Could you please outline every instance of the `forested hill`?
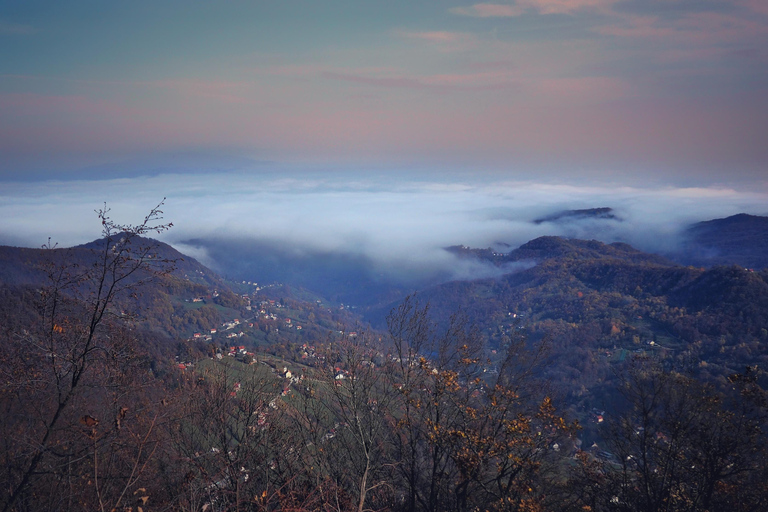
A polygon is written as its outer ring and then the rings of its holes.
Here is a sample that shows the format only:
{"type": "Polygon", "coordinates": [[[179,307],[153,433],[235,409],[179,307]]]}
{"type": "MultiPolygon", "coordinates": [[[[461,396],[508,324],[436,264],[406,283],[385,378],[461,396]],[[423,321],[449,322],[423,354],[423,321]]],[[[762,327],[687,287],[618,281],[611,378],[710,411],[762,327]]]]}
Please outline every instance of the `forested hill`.
{"type": "MultiPolygon", "coordinates": [[[[359,321],[357,316],[342,305],[331,306],[320,296],[300,288],[274,283],[232,282],[168,245],[152,239],[133,235],[120,272],[124,271],[141,258],[141,268],[121,282],[111,310],[122,318],[131,318],[131,323],[144,332],[143,336],[156,356],[167,350],[175,351],[179,340],[183,340],[183,354],[188,354],[190,348],[201,353],[209,351],[213,346],[233,345],[226,327],[238,320],[238,344],[251,348],[264,345],[286,346],[290,343],[327,338],[331,331],[354,330],[359,321]]],[[[0,246],[0,328],[23,329],[40,322],[40,291],[59,287],[65,296],[88,302],[98,282],[94,270],[103,267],[105,254],[111,257],[103,238],[77,247],[34,249],[0,246]]],[[[117,233],[110,238],[114,242],[119,242],[123,236],[117,233]]]]}
{"type": "Polygon", "coordinates": [[[486,256],[486,252],[466,249],[465,253],[501,261],[530,261],[533,267],[498,278],[447,283],[422,292],[422,297],[429,299],[435,309],[465,308],[473,318],[490,327],[509,313],[522,315],[534,326],[545,320],[562,321],[579,330],[599,319],[610,319],[612,339],[643,333],[676,339],[682,342],[696,342],[715,336],[725,336],[727,340],[742,343],[765,338],[764,328],[768,327],[768,272],[751,270],[732,265],[706,269],[680,266],[656,255],[647,254],[625,245],[542,236],[505,255],[486,256]],[[635,320],[642,314],[656,318],[654,324],[642,328],[635,320]]]}
{"type": "Polygon", "coordinates": [[[756,269],[768,268],[768,217],[743,214],[739,214],[730,217],[697,223],[688,228],[683,235],[684,243],[681,251],[673,256],[675,260],[685,264],[708,266],[731,264],[737,264],[744,267],[756,269]]]}
{"type": "Polygon", "coordinates": [[[616,298],[635,303],[645,297],[666,296],[670,291],[693,281],[702,271],[676,265],[658,256],[644,253],[624,244],[604,244],[600,242],[548,237],[540,237],[507,254],[489,254],[484,250],[464,249],[464,257],[476,257],[489,260],[500,265],[507,262],[526,262],[532,267],[497,278],[446,283],[423,291],[420,295],[431,303],[434,310],[447,312],[458,307],[467,311],[471,318],[488,327],[512,314],[561,319],[567,322],[579,324],[597,315],[610,315],[610,310],[600,311],[602,307],[614,304],[616,298]]]}
{"type": "MultiPolygon", "coordinates": [[[[0,246],[0,283],[8,285],[40,285],[44,279],[47,268],[65,265],[75,267],[84,268],[93,265],[95,259],[102,255],[106,239],[102,238],[78,246],[67,248],[54,247],[38,249],[0,246]]],[[[218,275],[194,259],[181,253],[169,245],[153,239],[139,236],[133,236],[131,243],[135,251],[147,249],[147,259],[169,263],[163,267],[171,276],[207,286],[222,286],[222,280],[218,275]]],[[[121,235],[117,234],[114,238],[119,240],[121,235]]]]}
{"type": "Polygon", "coordinates": [[[11,276],[0,283],[0,438],[0,457],[7,469],[0,474],[0,508],[11,511],[127,509],[180,510],[378,510],[390,512],[496,510],[540,512],[686,510],[762,510],[768,499],[765,373],[756,368],[767,359],[768,274],[733,266],[704,269],[679,266],[626,245],[548,237],[536,239],[509,254],[455,247],[462,257],[488,259],[504,269],[524,269],[498,278],[445,283],[395,305],[383,333],[349,328],[346,306],[266,296],[252,282],[240,283],[252,293],[210,289],[216,277],[194,263],[171,270],[177,253],[136,236],[130,247],[115,237],[68,250],[0,250],[0,267],[11,276]],[[183,335],[192,327],[203,331],[174,343],[176,355],[153,350],[154,332],[183,335]],[[145,325],[124,312],[129,304],[142,306],[145,325]],[[470,323],[456,315],[447,330],[439,322],[462,309],[470,323]],[[222,315],[232,315],[204,329],[208,313],[222,315]],[[658,489],[658,501],[647,507],[645,489],[658,489]],[[48,272],[33,269],[48,261],[53,280],[42,286],[48,272]]]}
{"type": "Polygon", "coordinates": [[[717,267],[708,270],[677,265],[661,257],[643,253],[627,245],[542,236],[507,254],[496,254],[488,250],[454,249],[465,257],[483,258],[500,264],[511,261],[528,261],[531,267],[499,278],[451,282],[422,291],[418,296],[438,318],[446,319],[457,310],[462,310],[487,336],[490,350],[499,350],[518,334],[526,333],[531,341],[548,339],[551,359],[544,371],[577,410],[588,411],[592,407],[601,407],[613,398],[602,389],[613,378],[615,367],[636,353],[657,359],[669,367],[691,371],[705,379],[720,379],[749,365],[768,363],[768,271],[755,272],[737,266],[717,267]]]}
{"type": "Polygon", "coordinates": [[[533,259],[541,261],[559,258],[584,260],[585,259],[618,260],[637,263],[660,265],[673,265],[663,257],[642,252],[627,244],[623,243],[606,244],[593,240],[581,240],[550,236],[537,238],[510,252],[507,256],[508,261],[518,261],[528,259],[533,259]]]}
{"type": "MultiPolygon", "coordinates": [[[[127,262],[121,272],[140,259],[144,262],[138,270],[121,281],[120,286],[123,291],[115,297],[114,309],[122,314],[133,315],[141,319],[141,325],[166,339],[191,336],[192,332],[215,327],[223,321],[228,307],[235,316],[240,308],[240,299],[218,275],[195,260],[182,254],[167,244],[146,237],[132,236],[129,251],[123,256],[127,262]],[[208,297],[210,304],[198,304],[192,309],[187,302],[197,297],[208,297]],[[215,291],[217,301],[210,300],[215,291]]],[[[60,288],[66,295],[79,298],[90,289],[94,279],[93,270],[100,266],[105,255],[105,238],[70,248],[46,248],[36,249],[0,246],[0,287],[4,296],[2,317],[6,323],[21,318],[32,319],[36,307],[35,290],[53,286],[60,288]]],[[[122,237],[119,233],[111,238],[117,242],[122,237]]]]}
{"type": "Polygon", "coordinates": [[[485,249],[469,248],[465,246],[454,246],[446,248],[446,250],[461,257],[481,259],[499,265],[510,262],[542,262],[555,259],[568,260],[610,260],[615,262],[620,261],[665,266],[674,266],[675,264],[664,257],[640,251],[625,243],[618,243],[607,244],[594,240],[584,240],[552,236],[543,236],[530,241],[509,253],[499,253],[490,248],[485,249]]]}

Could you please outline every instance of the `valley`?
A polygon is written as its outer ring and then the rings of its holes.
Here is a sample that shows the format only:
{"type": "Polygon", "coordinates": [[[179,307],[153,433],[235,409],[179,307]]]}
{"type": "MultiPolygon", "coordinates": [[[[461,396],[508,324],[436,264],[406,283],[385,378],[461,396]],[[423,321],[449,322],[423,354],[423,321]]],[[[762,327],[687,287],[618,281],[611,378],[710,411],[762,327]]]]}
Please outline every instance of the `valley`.
{"type": "MultiPolygon", "coordinates": [[[[154,489],[161,500],[241,503],[237,488],[246,489],[263,510],[300,502],[309,510],[328,502],[328,485],[344,497],[398,510],[397,500],[414,500],[435,507],[460,508],[469,488],[478,507],[511,499],[552,510],[573,510],[552,497],[561,496],[577,507],[600,500],[608,488],[594,483],[589,495],[579,492],[581,479],[639,478],[636,467],[618,463],[640,450],[656,464],[670,464],[659,444],[675,437],[686,457],[714,457],[713,449],[689,443],[728,443],[729,454],[719,463],[744,465],[744,477],[715,476],[741,492],[768,469],[754,464],[750,449],[766,449],[763,404],[768,350],[768,271],[729,265],[706,268],[680,265],[666,256],[644,253],[626,244],[546,236],[507,251],[456,246],[445,249],[459,258],[514,271],[493,277],[422,284],[419,288],[387,285],[357,290],[361,305],[338,302],[301,286],[303,280],[269,282],[257,275],[235,281],[223,277],[163,243],[130,232],[69,249],[0,248],[4,375],[20,372],[2,388],[7,406],[20,413],[32,400],[46,400],[48,390],[22,378],[24,367],[59,380],[58,388],[80,406],[59,405],[64,412],[91,411],[79,420],[94,425],[84,444],[54,418],[58,445],[96,455],[122,439],[122,424],[149,436],[161,416],[170,429],[151,441],[175,454],[175,471],[162,477],[170,484],[184,474],[195,494],[186,497],[154,489]],[[93,278],[119,287],[105,299],[91,296],[93,278]],[[109,411],[109,397],[121,404],[113,428],[97,426],[109,411]],[[130,347],[123,360],[102,359],[89,351],[91,339],[113,358],[130,347]],[[94,274],[101,253],[118,277],[94,274]],[[88,376],[92,392],[79,388],[72,369],[88,376]],[[143,425],[136,413],[159,406],[151,423],[143,425]],[[46,369],[51,357],[72,358],[70,363],[46,369]],[[640,433],[656,436],[654,445],[637,445],[640,433]],[[80,324],[89,307],[105,316],[80,324]],[[47,340],[37,351],[20,348],[33,340],[47,340]],[[495,492],[482,491],[501,478],[510,480],[495,492]],[[425,481],[415,475],[430,468],[441,471],[425,481]],[[30,395],[13,398],[14,381],[30,395]],[[674,417],[688,417],[688,427],[674,427],[674,417]],[[430,485],[443,489],[439,495],[426,493],[430,485]],[[386,469],[412,463],[411,471],[386,469]],[[390,486],[387,493],[372,492],[380,485],[390,486]],[[621,433],[628,420],[635,433],[621,433]],[[318,478],[325,484],[306,487],[318,478]]],[[[166,458],[134,458],[156,475],[166,458]]],[[[340,291],[360,277],[354,267],[335,298],[354,296],[340,291]]],[[[677,471],[678,479],[698,478],[697,474],[677,471]]],[[[88,463],[72,471],[95,471],[88,463]]],[[[757,488],[752,500],[764,499],[757,488]]]]}

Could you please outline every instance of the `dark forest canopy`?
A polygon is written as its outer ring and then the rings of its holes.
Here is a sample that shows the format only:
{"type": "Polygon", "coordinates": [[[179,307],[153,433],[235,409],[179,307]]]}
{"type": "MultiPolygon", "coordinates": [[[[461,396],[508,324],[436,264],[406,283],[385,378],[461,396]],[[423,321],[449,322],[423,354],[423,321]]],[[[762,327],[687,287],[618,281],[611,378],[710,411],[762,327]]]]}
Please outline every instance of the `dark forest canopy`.
{"type": "Polygon", "coordinates": [[[120,226],[104,213],[104,238],[72,249],[0,249],[0,375],[2,486],[0,507],[7,511],[108,509],[177,510],[524,510],[528,511],[615,510],[759,510],[768,501],[765,374],[768,337],[768,273],[731,265],[707,269],[682,266],[624,245],[543,236],[505,254],[462,248],[463,257],[487,258],[495,264],[530,262],[521,270],[498,278],[444,283],[378,310],[363,311],[378,329],[365,328],[355,310],[298,287],[227,282],[207,268],[144,235],[164,225],[120,226]]]}

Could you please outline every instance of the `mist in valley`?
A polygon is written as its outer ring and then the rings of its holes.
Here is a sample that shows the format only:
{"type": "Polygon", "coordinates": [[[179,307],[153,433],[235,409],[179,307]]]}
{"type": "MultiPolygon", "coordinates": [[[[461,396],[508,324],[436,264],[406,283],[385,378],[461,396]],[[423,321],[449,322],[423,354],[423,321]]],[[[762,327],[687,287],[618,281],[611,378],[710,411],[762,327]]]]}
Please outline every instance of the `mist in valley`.
{"type": "Polygon", "coordinates": [[[181,176],[174,174],[94,180],[6,182],[0,203],[0,244],[39,247],[50,238],[61,246],[81,244],[97,238],[99,229],[94,211],[107,203],[113,217],[122,222],[138,222],[145,211],[164,198],[164,218],[175,226],[159,238],[230,279],[266,282],[284,282],[323,292],[341,301],[364,302],[372,297],[387,297],[447,281],[492,278],[525,268],[524,264],[495,265],[474,258],[461,258],[445,248],[460,245],[506,253],[539,236],[555,236],[629,243],[640,250],[673,256],[685,241],[683,232],[693,223],[740,213],[765,214],[768,193],[731,187],[633,186],[526,181],[498,175],[459,179],[455,175],[441,179],[436,173],[393,173],[382,175],[349,172],[321,173],[261,169],[249,172],[201,173],[181,176]]]}

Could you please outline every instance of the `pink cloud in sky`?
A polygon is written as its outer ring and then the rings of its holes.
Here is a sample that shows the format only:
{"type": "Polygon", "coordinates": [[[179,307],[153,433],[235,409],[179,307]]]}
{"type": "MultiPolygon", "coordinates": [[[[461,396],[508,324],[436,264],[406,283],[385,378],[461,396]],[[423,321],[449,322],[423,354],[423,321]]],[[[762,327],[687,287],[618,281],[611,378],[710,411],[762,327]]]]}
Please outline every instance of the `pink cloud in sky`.
{"type": "Polygon", "coordinates": [[[516,79],[511,73],[503,71],[490,71],[484,72],[457,74],[442,74],[432,75],[425,78],[425,82],[434,85],[458,87],[466,89],[475,89],[500,88],[512,86],[517,86],[516,79]]]}
{"type": "MultiPolygon", "coordinates": [[[[467,95],[468,102],[447,110],[435,94],[399,95],[395,86],[391,97],[382,94],[373,101],[345,101],[341,91],[342,100],[309,101],[283,108],[232,105],[214,109],[169,98],[160,108],[128,108],[120,104],[83,97],[42,96],[32,94],[0,95],[0,150],[36,152],[44,140],[46,151],[114,152],[219,145],[242,148],[267,157],[324,161],[360,159],[370,161],[429,159],[453,164],[470,163],[543,161],[586,162],[611,158],[655,162],[685,158],[698,162],[718,158],[756,158],[755,140],[765,133],[764,109],[755,111],[747,98],[752,118],[745,121],[744,110],[703,100],[680,104],[626,100],[632,88],[606,77],[530,80],[508,95],[467,95]]],[[[496,80],[514,80],[511,74],[428,75],[418,79],[427,86],[471,90],[492,86],[496,80]]]]}
{"type": "Polygon", "coordinates": [[[399,32],[399,35],[407,38],[423,40],[434,43],[454,43],[467,41],[472,38],[470,34],[460,32],[440,31],[427,31],[423,32],[399,32]]]}
{"type": "Polygon", "coordinates": [[[386,73],[391,76],[371,76],[371,73],[363,69],[356,69],[350,72],[326,71],[321,73],[321,77],[383,88],[419,89],[468,91],[477,90],[495,90],[519,86],[514,76],[506,71],[491,71],[470,73],[442,74],[425,75],[417,77],[386,73]]]}
{"type": "Polygon", "coordinates": [[[449,12],[459,15],[482,18],[495,17],[511,17],[520,16],[525,10],[519,6],[513,5],[499,4],[481,3],[466,7],[456,7],[449,9],[449,12]]]}
{"type": "Polygon", "coordinates": [[[513,4],[501,4],[481,3],[466,7],[455,7],[448,10],[452,13],[459,15],[482,18],[493,17],[512,17],[519,16],[528,11],[536,12],[540,14],[569,14],[586,9],[605,9],[620,0],[518,0],[513,4]]]}
{"type": "Polygon", "coordinates": [[[425,88],[427,85],[413,78],[399,77],[395,78],[362,76],[354,74],[334,72],[327,71],[322,73],[322,77],[367,85],[390,88],[403,88],[418,89],[425,88]]]}
{"type": "Polygon", "coordinates": [[[352,72],[348,68],[337,66],[332,66],[322,63],[309,63],[305,64],[271,66],[259,67],[254,70],[257,75],[264,75],[291,78],[306,80],[318,77],[333,75],[354,75],[358,76],[373,75],[392,75],[398,73],[398,69],[393,67],[379,66],[356,66],[352,72]]]}
{"type": "Polygon", "coordinates": [[[8,129],[0,139],[0,148],[10,152],[38,150],[43,140],[47,150],[92,152],[102,150],[109,151],[136,143],[142,146],[162,144],[172,132],[167,130],[169,126],[161,121],[168,112],[155,108],[130,106],[119,102],[78,95],[46,95],[31,93],[0,93],[0,117],[4,119],[2,126],[8,129]]]}
{"type": "Polygon", "coordinates": [[[466,51],[471,49],[475,49],[480,41],[476,35],[467,32],[447,31],[412,31],[397,29],[391,33],[398,38],[425,43],[440,51],[452,53],[466,51]]]}
{"type": "MultiPolygon", "coordinates": [[[[0,77],[17,79],[30,83],[52,83],[59,82],[82,86],[92,90],[92,86],[98,86],[102,91],[123,91],[141,88],[143,92],[148,89],[166,90],[177,96],[201,98],[234,103],[241,103],[248,102],[247,95],[249,87],[253,85],[247,82],[238,81],[188,79],[166,79],[143,81],[111,80],[101,80],[30,75],[0,75],[0,77]]],[[[62,96],[48,96],[48,98],[58,98],[63,102],[70,102],[79,97],[75,95],[66,95],[62,96]]]]}
{"type": "Polygon", "coordinates": [[[512,60],[492,60],[490,61],[475,61],[471,62],[466,65],[468,69],[483,71],[511,70],[517,67],[517,63],[512,60]]]}
{"type": "Polygon", "coordinates": [[[648,38],[671,40],[684,43],[703,44],[713,44],[746,40],[753,40],[768,37],[768,24],[758,20],[730,14],[711,12],[697,12],[687,14],[675,20],[666,20],[656,16],[647,16],[631,15],[620,18],[613,24],[600,26],[594,29],[599,34],[621,37],[648,38]]]}
{"type": "Polygon", "coordinates": [[[768,15],[768,3],[764,0],[737,0],[738,4],[743,6],[750,10],[764,15],[768,15]]]}
{"type": "Polygon", "coordinates": [[[271,66],[258,68],[256,71],[265,73],[271,75],[295,78],[308,78],[322,73],[327,71],[327,66],[317,63],[309,63],[307,64],[290,64],[271,66]]]}
{"type": "Polygon", "coordinates": [[[0,95],[0,111],[9,114],[13,112],[22,112],[28,116],[43,116],[61,114],[73,114],[104,117],[119,116],[126,116],[135,110],[116,103],[102,100],[95,100],[79,95],[45,95],[33,93],[5,93],[0,95]]]}
{"type": "Polygon", "coordinates": [[[253,102],[247,97],[249,84],[237,81],[182,80],[178,79],[172,80],[162,80],[150,82],[139,82],[138,85],[167,89],[177,94],[189,97],[213,100],[221,102],[245,104],[253,102]]]}
{"type": "Polygon", "coordinates": [[[558,102],[567,101],[578,101],[582,104],[599,103],[624,98],[630,93],[630,85],[624,80],[613,77],[577,77],[575,78],[566,78],[544,79],[535,83],[536,92],[546,97],[555,98],[558,102]]]}
{"type": "Polygon", "coordinates": [[[541,14],[570,14],[580,10],[589,9],[600,9],[607,8],[614,4],[620,0],[518,0],[517,4],[534,10],[541,14]]]}

